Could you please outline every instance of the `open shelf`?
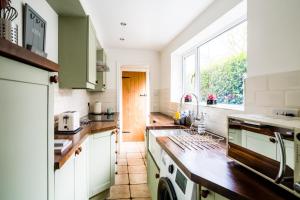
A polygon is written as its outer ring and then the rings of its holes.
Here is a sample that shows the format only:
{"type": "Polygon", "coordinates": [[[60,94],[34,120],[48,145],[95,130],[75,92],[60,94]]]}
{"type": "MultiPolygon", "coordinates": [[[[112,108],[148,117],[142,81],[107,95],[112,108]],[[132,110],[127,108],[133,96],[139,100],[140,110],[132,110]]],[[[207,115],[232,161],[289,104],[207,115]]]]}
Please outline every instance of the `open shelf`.
{"type": "Polygon", "coordinates": [[[10,42],[4,39],[0,38],[0,55],[20,62],[42,69],[52,72],[58,72],[59,70],[59,65],[56,63],[48,59],[38,55],[24,48],[10,42]]]}

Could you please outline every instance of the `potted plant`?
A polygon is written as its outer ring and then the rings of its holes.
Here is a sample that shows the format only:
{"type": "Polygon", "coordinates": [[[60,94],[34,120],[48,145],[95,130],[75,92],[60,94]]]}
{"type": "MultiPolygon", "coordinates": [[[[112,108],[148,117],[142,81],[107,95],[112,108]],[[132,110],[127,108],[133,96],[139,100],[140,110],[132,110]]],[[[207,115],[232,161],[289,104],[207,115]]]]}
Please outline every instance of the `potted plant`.
{"type": "Polygon", "coordinates": [[[187,102],[192,102],[192,96],[191,95],[187,95],[184,97],[184,101],[187,102]]]}
{"type": "Polygon", "coordinates": [[[207,105],[212,105],[217,104],[216,96],[212,94],[209,94],[207,98],[207,105]]]}

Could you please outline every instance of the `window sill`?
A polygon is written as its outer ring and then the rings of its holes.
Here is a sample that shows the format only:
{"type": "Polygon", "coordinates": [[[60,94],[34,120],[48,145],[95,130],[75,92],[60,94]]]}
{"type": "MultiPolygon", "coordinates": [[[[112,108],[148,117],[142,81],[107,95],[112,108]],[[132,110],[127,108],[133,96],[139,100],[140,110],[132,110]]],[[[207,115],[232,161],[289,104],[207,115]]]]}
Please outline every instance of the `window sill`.
{"type": "Polygon", "coordinates": [[[201,106],[215,108],[230,110],[244,111],[244,105],[236,105],[224,104],[220,104],[208,105],[205,103],[200,103],[201,106]]]}

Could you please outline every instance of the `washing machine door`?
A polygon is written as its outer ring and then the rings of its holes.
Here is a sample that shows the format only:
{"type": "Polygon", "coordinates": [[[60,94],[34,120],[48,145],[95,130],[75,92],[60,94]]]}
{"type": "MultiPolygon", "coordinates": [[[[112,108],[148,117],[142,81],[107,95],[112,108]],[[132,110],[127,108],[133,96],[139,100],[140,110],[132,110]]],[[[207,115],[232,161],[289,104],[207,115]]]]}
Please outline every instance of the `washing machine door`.
{"type": "Polygon", "coordinates": [[[177,200],[176,194],[172,184],[170,180],[166,177],[161,177],[163,178],[160,178],[158,186],[157,199],[160,200],[177,200]]]}

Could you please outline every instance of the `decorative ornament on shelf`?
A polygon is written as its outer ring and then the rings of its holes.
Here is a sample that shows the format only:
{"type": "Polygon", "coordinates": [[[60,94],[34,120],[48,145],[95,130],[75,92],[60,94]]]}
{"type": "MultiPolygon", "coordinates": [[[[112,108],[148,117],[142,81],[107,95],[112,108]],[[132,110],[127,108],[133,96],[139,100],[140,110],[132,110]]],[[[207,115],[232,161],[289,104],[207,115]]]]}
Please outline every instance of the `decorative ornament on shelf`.
{"type": "Polygon", "coordinates": [[[46,34],[46,21],[31,7],[26,3],[24,6],[23,11],[23,47],[41,56],[46,57],[47,57],[47,53],[45,52],[46,34]]]}
{"type": "Polygon", "coordinates": [[[217,99],[215,95],[211,94],[209,94],[207,98],[207,105],[212,105],[217,104],[217,99]]]}
{"type": "Polygon", "coordinates": [[[18,44],[18,28],[17,24],[13,22],[16,18],[17,18],[18,14],[17,10],[13,7],[11,5],[11,0],[0,0],[0,38],[3,38],[13,43],[18,44]]]}

